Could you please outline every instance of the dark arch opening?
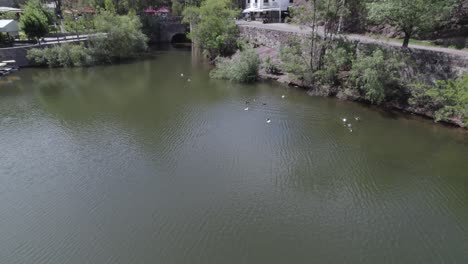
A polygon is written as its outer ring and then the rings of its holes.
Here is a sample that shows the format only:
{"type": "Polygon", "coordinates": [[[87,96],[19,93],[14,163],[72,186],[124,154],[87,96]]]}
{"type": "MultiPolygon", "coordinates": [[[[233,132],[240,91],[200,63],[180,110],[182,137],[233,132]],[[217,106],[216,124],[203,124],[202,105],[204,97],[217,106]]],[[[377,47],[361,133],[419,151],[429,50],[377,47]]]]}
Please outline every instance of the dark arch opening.
{"type": "Polygon", "coordinates": [[[171,43],[177,44],[178,43],[188,43],[192,42],[188,39],[186,34],[184,33],[178,33],[174,35],[171,40],[171,43]]]}

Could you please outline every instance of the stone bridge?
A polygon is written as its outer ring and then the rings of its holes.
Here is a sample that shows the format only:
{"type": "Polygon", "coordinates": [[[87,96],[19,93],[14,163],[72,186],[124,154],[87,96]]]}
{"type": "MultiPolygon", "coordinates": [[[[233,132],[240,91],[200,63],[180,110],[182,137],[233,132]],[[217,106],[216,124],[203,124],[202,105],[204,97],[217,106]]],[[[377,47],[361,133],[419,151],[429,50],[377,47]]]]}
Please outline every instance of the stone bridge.
{"type": "Polygon", "coordinates": [[[155,17],[148,16],[146,17],[142,17],[142,21],[145,29],[150,37],[150,42],[155,43],[176,43],[191,42],[187,39],[187,35],[190,31],[189,24],[182,23],[182,17],[170,17],[162,19],[155,17]]]}

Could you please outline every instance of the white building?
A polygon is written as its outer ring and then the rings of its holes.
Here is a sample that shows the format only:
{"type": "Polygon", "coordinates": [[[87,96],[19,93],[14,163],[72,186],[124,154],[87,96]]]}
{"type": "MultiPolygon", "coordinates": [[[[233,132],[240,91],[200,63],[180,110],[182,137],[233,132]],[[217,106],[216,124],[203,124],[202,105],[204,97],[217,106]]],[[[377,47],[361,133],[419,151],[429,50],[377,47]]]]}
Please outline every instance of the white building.
{"type": "Polygon", "coordinates": [[[257,20],[261,20],[265,22],[281,22],[284,17],[288,14],[288,8],[294,4],[294,0],[245,0],[245,4],[246,8],[243,12],[245,18],[250,19],[257,20]]]}
{"type": "Polygon", "coordinates": [[[246,8],[242,13],[247,17],[255,19],[259,19],[268,18],[274,21],[278,22],[279,18],[283,16],[288,13],[288,8],[294,4],[294,0],[246,0],[246,8]]]}
{"type": "Polygon", "coordinates": [[[288,7],[293,5],[294,1],[295,0],[246,0],[246,10],[250,8],[252,9],[256,9],[260,10],[265,9],[276,9],[280,8],[282,12],[283,11],[287,11],[288,7]]]}

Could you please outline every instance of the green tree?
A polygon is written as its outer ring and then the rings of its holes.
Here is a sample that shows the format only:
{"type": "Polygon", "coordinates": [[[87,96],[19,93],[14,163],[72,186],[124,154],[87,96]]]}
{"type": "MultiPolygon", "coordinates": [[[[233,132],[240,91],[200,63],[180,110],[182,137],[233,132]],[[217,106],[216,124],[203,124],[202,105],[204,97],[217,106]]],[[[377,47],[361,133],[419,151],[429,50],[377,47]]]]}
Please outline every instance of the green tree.
{"type": "Polygon", "coordinates": [[[342,16],[346,14],[347,10],[345,5],[345,1],[341,0],[311,0],[291,8],[292,21],[300,25],[310,28],[311,32],[308,37],[311,40],[307,50],[309,54],[309,66],[312,71],[320,70],[322,67],[324,62],[323,60],[327,50],[331,48],[336,39],[336,35],[340,33],[340,21],[342,16]],[[319,25],[323,25],[323,31],[319,29],[319,25]]]}
{"type": "Polygon", "coordinates": [[[204,0],[200,7],[194,6],[190,6],[185,9],[183,13],[185,22],[191,23],[191,32],[188,37],[199,46],[207,57],[212,60],[218,56],[224,56],[232,54],[235,50],[237,46],[237,42],[238,30],[235,21],[238,11],[231,8],[231,2],[228,0],[204,0]]]}
{"type": "Polygon", "coordinates": [[[144,51],[147,49],[147,38],[142,31],[142,25],[140,19],[134,14],[124,15],[120,16],[108,11],[103,11],[95,17],[95,27],[97,32],[101,32],[106,34],[96,36],[95,38],[91,40],[91,45],[94,51],[94,55],[98,61],[102,61],[107,62],[111,61],[131,58],[144,51]]]}
{"type": "Polygon", "coordinates": [[[20,26],[21,28],[29,38],[38,40],[44,36],[49,33],[49,25],[53,24],[54,18],[53,14],[46,10],[39,1],[35,0],[30,0],[25,7],[24,12],[20,20],[20,26]]]}
{"type": "Polygon", "coordinates": [[[369,20],[379,23],[386,23],[398,27],[400,31],[404,33],[404,38],[403,47],[408,47],[409,41],[412,36],[417,33],[429,30],[443,20],[454,7],[456,0],[382,0],[369,3],[369,20]]]}
{"type": "Polygon", "coordinates": [[[104,1],[105,9],[108,11],[115,14],[116,10],[113,0],[106,0],[104,1]]]}

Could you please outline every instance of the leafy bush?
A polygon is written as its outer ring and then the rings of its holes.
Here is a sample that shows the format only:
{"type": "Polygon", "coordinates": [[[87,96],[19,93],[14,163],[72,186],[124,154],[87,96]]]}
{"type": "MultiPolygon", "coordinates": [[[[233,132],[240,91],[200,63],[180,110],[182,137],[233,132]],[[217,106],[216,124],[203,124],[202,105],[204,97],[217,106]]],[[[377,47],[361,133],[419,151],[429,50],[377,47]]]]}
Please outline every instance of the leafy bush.
{"type": "Polygon", "coordinates": [[[253,48],[248,48],[236,54],[231,58],[226,58],[218,57],[216,64],[216,68],[210,72],[210,77],[220,79],[225,79],[238,82],[252,82],[256,80],[258,76],[258,71],[260,63],[260,58],[253,48]]]}
{"type": "Polygon", "coordinates": [[[372,103],[379,104],[383,102],[387,95],[387,91],[398,85],[399,78],[398,77],[397,64],[396,60],[390,58],[386,58],[383,51],[378,49],[376,50],[369,56],[363,54],[359,54],[353,63],[351,71],[351,81],[360,92],[364,94],[364,98],[372,103]]]}
{"type": "MultiPolygon", "coordinates": [[[[313,69],[311,63],[311,54],[305,51],[311,51],[311,39],[306,39],[301,42],[298,38],[291,38],[288,45],[280,50],[280,56],[283,68],[295,78],[302,82],[306,85],[310,85],[314,83],[330,85],[334,85],[338,83],[338,76],[340,71],[349,71],[353,60],[353,48],[343,40],[335,40],[332,47],[324,50],[326,54],[322,55],[323,61],[316,64],[323,64],[319,69],[313,69]]],[[[320,52],[320,45],[318,44],[315,53],[320,52]]]]}
{"type": "Polygon", "coordinates": [[[27,59],[33,62],[38,65],[47,65],[47,61],[45,57],[45,53],[43,49],[32,49],[27,52],[27,59]]]}
{"type": "Polygon", "coordinates": [[[315,75],[318,82],[322,84],[326,84],[337,85],[339,82],[339,73],[343,71],[350,71],[352,63],[354,54],[351,50],[351,47],[344,42],[341,41],[337,43],[335,48],[327,50],[326,54],[324,56],[324,67],[316,72],[315,75]]]}
{"type": "Polygon", "coordinates": [[[280,49],[280,58],[282,63],[282,67],[291,77],[300,81],[305,85],[309,85],[313,83],[314,77],[312,68],[310,64],[311,59],[310,53],[303,51],[306,50],[310,50],[311,42],[309,38],[305,39],[303,43],[296,37],[289,39],[288,45],[280,49]]]}
{"type": "Polygon", "coordinates": [[[419,84],[413,85],[414,91],[410,103],[414,105],[421,105],[429,101],[431,108],[435,110],[435,115],[436,121],[441,121],[460,120],[466,128],[468,125],[468,74],[466,74],[455,80],[437,81],[435,86],[431,87],[419,84]]]}
{"type": "Polygon", "coordinates": [[[28,51],[27,58],[37,64],[40,65],[52,67],[75,67],[88,66],[93,64],[94,62],[91,55],[89,50],[83,45],[62,44],[64,45],[49,47],[42,49],[32,49],[28,51]]]}
{"type": "Polygon", "coordinates": [[[280,73],[281,71],[278,65],[273,62],[272,61],[270,56],[268,56],[265,61],[263,66],[264,68],[267,73],[276,75],[280,73]]]}

